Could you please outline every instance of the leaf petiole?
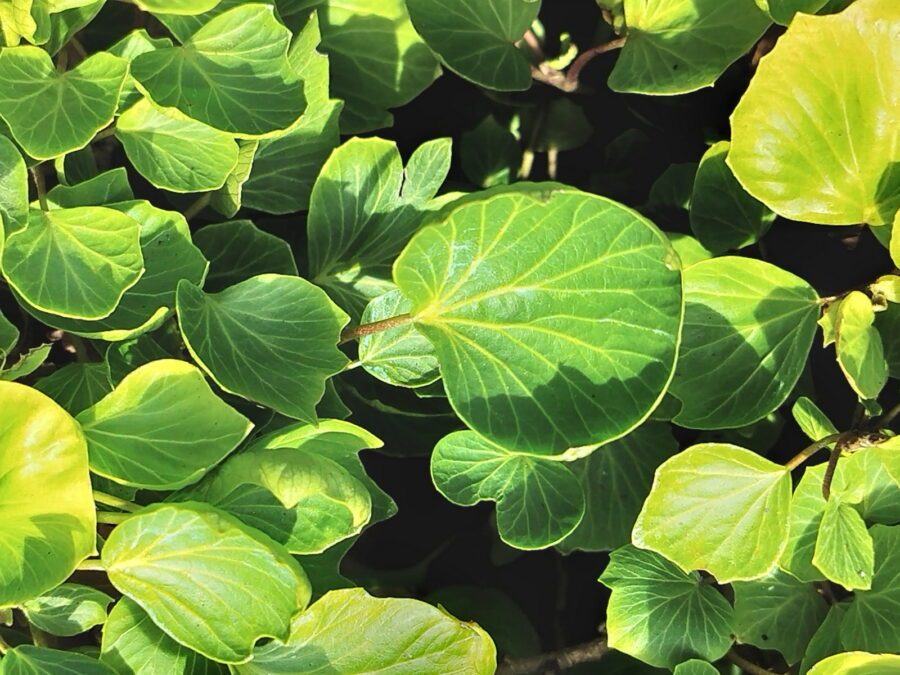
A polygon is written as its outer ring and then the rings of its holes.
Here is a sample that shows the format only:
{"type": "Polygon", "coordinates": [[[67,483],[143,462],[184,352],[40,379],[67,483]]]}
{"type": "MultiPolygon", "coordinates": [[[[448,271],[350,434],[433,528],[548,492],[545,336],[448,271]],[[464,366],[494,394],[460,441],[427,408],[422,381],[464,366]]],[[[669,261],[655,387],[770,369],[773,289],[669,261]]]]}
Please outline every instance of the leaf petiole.
{"type": "Polygon", "coordinates": [[[93,490],[92,492],[94,501],[103,505],[116,508],[131,513],[139,511],[142,507],[129,501],[101,491],[93,490]]]}
{"type": "Polygon", "coordinates": [[[97,523],[103,524],[116,525],[120,524],[129,518],[133,514],[127,513],[123,513],[98,511],[96,515],[97,523]]]}
{"type": "Polygon", "coordinates": [[[835,433],[818,440],[811,444],[805,448],[788,462],[784,465],[787,470],[791,471],[796,468],[818,451],[838,441],[844,433],[835,433]]]}
{"type": "Polygon", "coordinates": [[[343,344],[350,341],[372,334],[408,324],[412,321],[412,316],[407,313],[370,323],[347,328],[342,332],[339,344],[343,344]]]}

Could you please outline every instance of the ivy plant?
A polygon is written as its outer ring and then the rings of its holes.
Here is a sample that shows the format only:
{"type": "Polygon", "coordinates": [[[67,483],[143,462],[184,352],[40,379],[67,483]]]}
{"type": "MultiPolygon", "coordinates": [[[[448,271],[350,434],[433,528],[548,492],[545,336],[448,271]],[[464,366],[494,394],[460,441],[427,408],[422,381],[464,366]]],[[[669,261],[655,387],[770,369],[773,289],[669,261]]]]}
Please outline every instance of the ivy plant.
{"type": "Polygon", "coordinates": [[[900,140],[900,3],[890,0],[344,0],[0,0],[0,606],[0,674],[384,673],[417,675],[572,672],[873,674],[900,672],[900,140]]]}

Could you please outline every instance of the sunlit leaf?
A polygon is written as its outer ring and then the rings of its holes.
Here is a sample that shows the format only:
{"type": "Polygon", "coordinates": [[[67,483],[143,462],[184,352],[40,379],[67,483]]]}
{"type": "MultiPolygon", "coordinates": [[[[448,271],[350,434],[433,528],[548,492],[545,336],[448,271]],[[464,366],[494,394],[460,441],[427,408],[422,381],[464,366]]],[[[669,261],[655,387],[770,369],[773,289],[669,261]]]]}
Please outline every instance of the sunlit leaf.
{"type": "Polygon", "coordinates": [[[874,326],[875,314],[871,300],[861,291],[853,291],[840,301],[835,326],[836,350],[839,365],[852,388],[861,398],[870,399],[876,398],[888,380],[888,367],[884,354],[884,348],[880,333],[874,326]]]}
{"type": "Polygon", "coordinates": [[[52,635],[63,636],[77,635],[105,622],[107,617],[107,608],[114,601],[110,596],[94,588],[78,584],[65,583],[23,604],[22,609],[29,622],[39,629],[52,635]]]}
{"type": "Polygon", "coordinates": [[[873,654],[861,652],[850,652],[835,655],[828,658],[815,665],[809,672],[810,675],[894,675],[900,668],[900,656],[892,654],[873,654]]]}
{"type": "Polygon", "coordinates": [[[78,675],[111,675],[115,674],[109,667],[83,654],[71,651],[66,651],[24,644],[9,651],[0,662],[0,675],[33,675],[78,673],[78,675]]]}

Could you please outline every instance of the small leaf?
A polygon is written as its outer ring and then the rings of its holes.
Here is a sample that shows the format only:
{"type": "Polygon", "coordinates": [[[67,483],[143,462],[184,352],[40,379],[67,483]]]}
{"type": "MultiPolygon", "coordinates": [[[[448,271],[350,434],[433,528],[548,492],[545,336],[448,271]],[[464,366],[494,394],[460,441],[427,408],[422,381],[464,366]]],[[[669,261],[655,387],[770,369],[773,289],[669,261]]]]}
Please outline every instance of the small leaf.
{"type": "Polygon", "coordinates": [[[178,285],[177,303],[180,328],[187,346],[196,361],[225,390],[269,407],[287,416],[306,421],[316,421],[315,406],[324,394],[326,380],[343,369],[348,361],[337,347],[341,331],[349,318],[330,301],[324,292],[300,277],[264,274],[232,286],[217,294],[207,294],[191,283],[184,281],[178,285]]]}
{"type": "Polygon", "coordinates": [[[695,657],[715,662],[728,651],[732,643],[733,610],[727,600],[710,585],[702,583],[698,574],[684,572],[664,558],[654,553],[627,545],[611,553],[609,564],[598,580],[612,590],[607,610],[606,626],[609,646],[657,667],[671,668],[688,659],[695,657]]]}
{"type": "Polygon", "coordinates": [[[0,381],[14,381],[24,378],[38,370],[48,358],[52,344],[45,344],[33,348],[21,355],[15,363],[7,364],[6,368],[0,371],[0,381]]]}
{"type": "Polygon", "coordinates": [[[255,642],[262,637],[288,638],[291,618],[306,607],[311,591],[305,575],[295,560],[273,541],[233,517],[210,506],[198,503],[151,505],[113,529],[102,551],[103,562],[113,586],[141,606],[155,623],[178,642],[212,659],[225,663],[242,663],[250,660],[255,642]]]}
{"type": "Polygon", "coordinates": [[[126,596],[119,600],[110,613],[103,632],[100,660],[121,674],[128,675],[208,675],[225,675],[229,672],[226,666],[213,662],[177,642],[159,628],[139,605],[126,596]]]}
{"type": "Polygon", "coordinates": [[[57,370],[50,375],[41,379],[35,384],[35,388],[51,398],[73,416],[98,402],[113,389],[106,363],[71,363],[57,370]]]}
{"type": "Polygon", "coordinates": [[[673,671],[674,675],[717,675],[719,672],[713,665],[706,661],[696,659],[692,659],[676,665],[673,671]]]}
{"type": "Polygon", "coordinates": [[[796,422],[811,441],[817,441],[837,433],[838,430],[827,416],[818,407],[814,402],[805,396],[801,396],[797,399],[792,408],[792,414],[796,422]]]}
{"type": "Polygon", "coordinates": [[[721,583],[758,578],[771,570],[784,549],[791,492],[790,476],[785,468],[738,446],[711,443],[693,446],[663,463],[657,470],[653,486],[635,525],[632,538],[635,545],[657,551],[686,570],[707,570],[721,583]]]}
{"type": "Polygon", "coordinates": [[[820,17],[798,14],[772,51],[762,61],[731,118],[732,143],[727,162],[744,188],[776,213],[790,219],[832,225],[867,223],[876,225],[890,222],[900,202],[900,174],[896,170],[895,126],[889,121],[895,116],[898,63],[895,28],[900,8],[893,0],[861,0],[837,15],[820,17]],[[828,74],[823,77],[808,77],[811,71],[828,74]],[[779,95],[790,89],[792,96],[779,95]]]}
{"type": "Polygon", "coordinates": [[[80,675],[114,675],[114,671],[100,662],[85,655],[75,652],[39,647],[25,644],[20,645],[6,653],[0,664],[0,675],[35,675],[73,673],[80,675]]]}
{"type": "Polygon", "coordinates": [[[465,673],[473,675],[490,675],[496,670],[496,650],[490,637],[476,624],[461,622],[437,608],[417,600],[396,598],[375,598],[361,588],[331,591],[294,619],[290,636],[282,645],[276,641],[256,649],[252,661],[236,668],[240,675],[260,675],[276,672],[288,672],[297,674],[321,672],[360,673],[392,672],[398,675],[434,673],[465,673]]]}
{"type": "Polygon", "coordinates": [[[224,185],[213,193],[210,200],[210,207],[227,217],[232,217],[241,209],[244,183],[248,180],[260,141],[255,139],[238,142],[238,159],[236,165],[226,178],[224,185]]]}
{"type": "Polygon", "coordinates": [[[689,428],[714,429],[742,427],[761,419],[782,405],[794,388],[803,370],[814,337],[818,312],[818,298],[813,288],[803,280],[771,264],[747,258],[721,257],[691,265],[684,272],[686,310],[678,365],[669,391],[684,404],[673,422],[689,428]]]}
{"type": "Polygon", "coordinates": [[[30,157],[40,160],[50,159],[85,147],[97,133],[112,121],[128,69],[127,61],[102,51],[82,61],[74,70],[58,74],[48,53],[34,46],[4,48],[0,57],[0,115],[8,124],[14,138],[30,157]]]}
{"type": "Polygon", "coordinates": [[[14,383],[0,382],[0,453],[0,519],[4,524],[0,532],[0,544],[5,552],[0,562],[0,607],[17,606],[50,590],[65,580],[74,570],[77,564],[95,551],[95,512],[88,472],[87,448],[80,428],[66,412],[47,397],[31,388],[14,383]]]}
{"type": "Polygon", "coordinates": [[[112,313],[127,290],[136,284],[143,273],[144,267],[140,246],[140,225],[133,218],[112,209],[99,207],[84,207],[44,212],[32,210],[27,226],[7,239],[2,260],[4,275],[15,291],[30,305],[42,311],[66,317],[85,319],[101,319],[112,313]]]}
{"type": "Polygon", "coordinates": [[[415,28],[450,70],[482,87],[503,91],[527,90],[532,82],[531,65],[524,53],[515,46],[536,19],[542,3],[535,0],[458,0],[450,10],[441,0],[407,0],[406,4],[415,28]]]}
{"type": "Polygon", "coordinates": [[[514,180],[521,161],[521,150],[518,142],[512,132],[498,123],[494,116],[488,116],[474,129],[462,134],[460,151],[462,168],[467,178],[473,183],[484,188],[508,184],[514,180]]]}
{"type": "Polygon", "coordinates": [[[875,315],[872,303],[866,295],[859,291],[853,291],[840,301],[835,325],[836,351],[839,365],[851,386],[860,397],[866,399],[876,399],[887,381],[888,369],[880,333],[874,327],[875,315]]]}
{"type": "MultiPolygon", "coordinates": [[[[82,182],[70,185],[57,185],[48,192],[46,197],[50,209],[61,209],[91,206],[116,206],[112,203],[134,200],[134,196],[128,180],[127,170],[121,167],[104,172],[82,182]]],[[[31,204],[36,209],[39,204],[31,204]]]]}
{"type": "Polygon", "coordinates": [[[116,123],[116,137],[122,142],[126,155],[137,171],[156,187],[175,192],[197,192],[215,190],[222,187],[238,161],[238,145],[230,135],[197,121],[169,116],[157,109],[146,99],[142,99],[123,113],[116,123]]]}
{"type": "Polygon", "coordinates": [[[125,377],[109,395],[77,416],[88,442],[91,470],[95,473],[125,485],[156,490],[172,490],[195,482],[236,448],[252,429],[250,421],[228,406],[213,393],[199,369],[183,361],[161,360],[140,367],[125,377]]]}
{"type": "Polygon", "coordinates": [[[65,583],[23,604],[22,609],[28,621],[40,630],[56,636],[71,636],[79,634],[105,622],[107,618],[107,608],[114,601],[109,595],[91,587],[78,584],[65,583]]]}
{"type": "Polygon", "coordinates": [[[462,506],[471,506],[484,499],[497,502],[497,527],[502,540],[513,547],[528,550],[544,548],[558,543],[571,533],[582,519],[586,507],[578,480],[565,463],[526,454],[508,451],[471,431],[461,431],[446,436],[437,445],[431,458],[431,473],[435,486],[449,501],[462,506]]]}
{"type": "Polygon", "coordinates": [[[776,650],[784,656],[788,664],[797,663],[803,658],[810,640],[826,616],[829,606],[812,584],[801,582],[779,569],[763,578],[752,581],[734,582],[734,631],[739,642],[752,645],[765,650],[776,650]]]}
{"type": "Polygon", "coordinates": [[[832,498],[827,501],[818,532],[812,564],[830,580],[840,584],[849,590],[870,588],[874,569],[874,554],[872,541],[862,517],[852,505],[843,503],[839,498],[832,498]]]}

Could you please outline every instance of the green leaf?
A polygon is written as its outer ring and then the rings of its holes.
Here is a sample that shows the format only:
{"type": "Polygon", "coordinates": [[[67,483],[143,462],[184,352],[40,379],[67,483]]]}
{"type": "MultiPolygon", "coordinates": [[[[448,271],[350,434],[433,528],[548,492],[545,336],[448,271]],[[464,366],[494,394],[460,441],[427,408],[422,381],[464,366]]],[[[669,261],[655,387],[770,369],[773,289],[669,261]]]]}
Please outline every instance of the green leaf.
{"type": "Polygon", "coordinates": [[[297,121],[305,107],[302,85],[290,69],[286,56],[292,33],[276,19],[272,5],[248,4],[233,8],[213,18],[189,38],[183,46],[163,48],[137,56],[132,63],[131,71],[140,89],[159,107],[176,109],[189,118],[242,138],[260,137],[288,129],[297,121]]]}
{"type": "Polygon", "coordinates": [[[835,328],[836,350],[839,365],[852,388],[862,399],[875,399],[881,391],[888,379],[888,368],[884,353],[884,348],[880,333],[874,326],[875,314],[871,300],[861,291],[852,291],[841,301],[837,311],[835,328]]]}
{"type": "MultiPolygon", "coordinates": [[[[61,209],[92,206],[106,206],[118,202],[134,200],[134,195],[129,183],[127,172],[122,166],[94,176],[87,180],[71,185],[57,185],[47,193],[46,197],[50,209],[61,209]]],[[[40,205],[33,202],[32,207],[36,209],[40,205]]]]}
{"type": "Polygon", "coordinates": [[[841,460],[840,472],[847,477],[843,481],[850,486],[849,491],[854,494],[852,502],[857,504],[862,515],[867,521],[888,524],[900,523],[900,486],[891,475],[890,460],[900,455],[897,451],[898,447],[897,436],[875,448],[862,449],[841,460]]]}
{"type": "Polygon", "coordinates": [[[239,675],[261,675],[271,673],[295,673],[333,672],[345,674],[387,672],[393,675],[421,675],[427,673],[464,673],[474,675],[490,675],[496,670],[496,650],[490,637],[478,625],[459,621],[439,609],[418,600],[402,598],[375,598],[360,588],[331,591],[294,619],[290,636],[283,644],[273,642],[256,649],[252,661],[237,668],[239,675]]]}
{"type": "Polygon", "coordinates": [[[701,160],[696,174],[690,206],[690,217],[691,229],[706,248],[716,254],[733,249],[739,249],[754,243],[764,235],[774,221],[774,215],[768,208],[744,191],[725,162],[730,145],[726,140],[710,147],[701,160]]]}
{"type": "Polygon", "coordinates": [[[210,199],[210,207],[227,217],[233,217],[241,209],[242,203],[243,186],[249,177],[260,140],[244,140],[239,142],[238,159],[234,168],[227,176],[224,185],[213,193],[210,199]]]}
{"type": "Polygon", "coordinates": [[[388,110],[406,104],[428,87],[440,73],[438,60],[413,27],[403,0],[325,0],[319,11],[322,36],[322,49],[329,55],[331,64],[331,95],[346,102],[341,118],[341,133],[353,134],[392,125],[393,117],[388,110]]]}
{"type": "Polygon", "coordinates": [[[680,275],[677,259],[664,235],[640,215],[604,198],[550,185],[527,185],[488,191],[440,214],[413,238],[394,265],[394,280],[411,303],[413,325],[433,343],[451,405],[469,427],[510,450],[556,455],[573,447],[602,444],[623,435],[641,423],[658,403],[672,375],[682,313],[680,275]]]}
{"type": "Polygon", "coordinates": [[[305,574],[293,558],[273,541],[233,517],[210,506],[198,503],[152,505],[130,517],[112,531],[102,551],[103,562],[111,582],[117,589],[140,605],[157,625],[178,642],[214,660],[226,663],[242,663],[250,659],[255,642],[262,637],[288,638],[291,617],[306,607],[311,593],[305,574]]]}
{"type": "Polygon", "coordinates": [[[0,312],[0,368],[2,368],[5,359],[13,350],[17,344],[20,336],[18,328],[13,324],[0,312]]]}
{"type": "Polygon", "coordinates": [[[7,239],[2,260],[3,272],[10,285],[27,303],[38,310],[66,317],[85,319],[102,319],[112,313],[127,290],[136,284],[145,270],[139,242],[140,224],[124,213],[104,207],[81,207],[44,212],[32,210],[27,226],[7,239]]]}
{"type": "Polygon", "coordinates": [[[893,28],[900,17],[900,6],[890,0],[861,0],[837,15],[818,17],[799,14],[760,66],[730,120],[733,136],[728,161],[738,180],[750,193],[780,215],[791,219],[830,225],[868,223],[876,225],[890,222],[900,202],[900,174],[897,170],[897,141],[895,129],[897,74],[900,70],[893,28]],[[825,77],[809,77],[809,72],[826,73],[825,77]],[[786,89],[795,93],[790,97],[779,95],[786,89]]]}
{"type": "Polygon", "coordinates": [[[175,641],[159,628],[139,605],[127,597],[123,597],[113,608],[104,627],[100,658],[101,662],[107,664],[117,672],[126,675],[216,675],[227,675],[227,667],[211,661],[175,641]]]}
{"type": "Polygon", "coordinates": [[[215,190],[223,186],[238,162],[238,145],[229,134],[190,119],[177,118],[165,114],[156,108],[146,99],[142,99],[122,114],[117,121],[116,136],[122,143],[128,158],[140,174],[156,187],[175,192],[197,192],[215,190]]]}
{"type": "Polygon", "coordinates": [[[75,652],[40,647],[24,644],[9,651],[0,662],[0,675],[50,675],[74,673],[81,675],[114,675],[114,671],[98,661],[82,654],[75,652]]]}
{"type": "Polygon", "coordinates": [[[16,146],[0,133],[0,254],[2,254],[6,237],[27,225],[28,217],[28,190],[26,165],[16,146]]]}
{"type": "Polygon", "coordinates": [[[792,408],[792,414],[796,422],[811,441],[817,441],[839,432],[838,430],[821,409],[811,400],[805,396],[801,396],[795,402],[792,408]]]}
{"type": "MultiPolygon", "coordinates": [[[[132,62],[137,56],[157,49],[174,46],[172,40],[167,37],[155,38],[150,36],[145,29],[141,28],[129,33],[107,49],[108,52],[132,62]]],[[[129,74],[127,77],[119,99],[118,109],[120,113],[130,108],[143,99],[143,95],[138,91],[133,77],[129,74]]]]}
{"type": "Polygon", "coordinates": [[[609,564],[598,580],[612,591],[607,609],[606,626],[609,646],[657,667],[673,668],[679,663],[695,657],[715,662],[728,651],[732,643],[733,611],[727,600],[710,585],[701,583],[698,573],[686,573],[659,555],[627,545],[611,553],[609,564]]]}
{"type": "Polygon", "coordinates": [[[827,4],[828,0],[755,0],[757,6],[771,17],[774,21],[783,25],[789,25],[794,16],[797,12],[801,12],[805,14],[813,14],[827,4]]]}
{"type": "Polygon", "coordinates": [[[805,675],[816,662],[843,651],[840,635],[840,628],[849,603],[844,602],[831,606],[824,620],[810,641],[800,666],[800,675],[805,675]]]}
{"type": "Polygon", "coordinates": [[[666,425],[647,423],[623,438],[606,445],[587,456],[568,465],[579,480],[585,497],[586,507],[584,518],[573,532],[558,545],[562,551],[580,550],[591,551],[613,550],[630,542],[632,529],[643,504],[650,490],[656,468],[678,451],[678,445],[666,425]]]}
{"type": "Polygon", "coordinates": [[[4,370],[0,370],[0,380],[7,381],[13,381],[24,378],[33,373],[44,364],[48,357],[53,344],[45,344],[33,348],[21,355],[19,359],[14,363],[9,365],[4,370]]]}
{"type": "Polygon", "coordinates": [[[136,0],[135,4],[141,9],[146,12],[155,13],[164,13],[178,15],[185,15],[190,16],[204,13],[212,9],[218,5],[221,0],[136,0]]]}
{"type": "Polygon", "coordinates": [[[510,130],[499,124],[493,116],[487,116],[476,128],[462,134],[460,150],[462,168],[466,176],[471,182],[484,188],[508,184],[514,180],[521,161],[521,150],[518,142],[510,130]]]}
{"type": "Polygon", "coordinates": [[[896,379],[900,379],[900,304],[891,304],[883,311],[877,313],[875,317],[875,326],[881,337],[883,345],[885,359],[888,365],[889,376],[896,379]]]}
{"type": "Polygon", "coordinates": [[[858,590],[841,624],[841,639],[845,649],[879,652],[900,652],[900,639],[896,629],[900,613],[897,608],[900,604],[900,526],[874,525],[869,532],[874,543],[875,568],[870,590],[858,590]]]}
{"type": "Polygon", "coordinates": [[[812,564],[823,573],[827,579],[836,582],[850,590],[870,588],[874,569],[874,553],[872,541],[862,517],[852,505],[844,503],[837,496],[827,500],[819,529],[812,564]]]}
{"type": "Polygon", "coordinates": [[[497,507],[497,526],[501,540],[516,548],[530,550],[544,548],[559,543],[574,530],[582,519],[585,509],[584,499],[578,480],[565,463],[526,454],[508,451],[471,431],[460,431],[446,436],[436,445],[431,461],[431,475],[437,489],[450,501],[461,506],[470,506],[484,500],[496,501],[497,507]]]}
{"type": "Polygon", "coordinates": [[[206,292],[217,292],[257,275],[269,273],[297,276],[297,268],[291,248],[287,242],[258,228],[249,220],[237,220],[205,226],[194,234],[194,243],[209,261],[209,268],[204,285],[206,292]]]}
{"type": "Polygon", "coordinates": [[[109,595],[91,587],[78,584],[65,583],[21,605],[27,620],[38,629],[57,636],[71,636],[79,634],[105,622],[107,618],[107,608],[114,601],[109,595]]]}
{"type": "Polygon", "coordinates": [[[87,448],[80,428],[66,412],[47,397],[31,388],[14,383],[0,382],[0,449],[0,519],[4,524],[0,532],[0,544],[5,552],[0,562],[0,607],[11,607],[36,597],[60,584],[73,572],[77,564],[95,551],[95,513],[88,473],[87,448]]]}
{"type": "Polygon", "coordinates": [[[51,398],[72,415],[76,415],[99,401],[113,389],[106,363],[71,363],[40,380],[34,385],[36,389],[51,398]]]}
{"type": "Polygon", "coordinates": [[[684,404],[673,422],[688,428],[719,429],[745,426],[763,418],[784,403],[800,377],[813,341],[819,309],[817,293],[804,280],[771,264],[746,258],[720,257],[692,265],[684,271],[686,311],[678,365],[670,390],[684,404]]]}
{"type": "Polygon", "coordinates": [[[705,248],[698,240],[691,236],[685,234],[672,232],[666,232],[667,237],[678,254],[684,269],[694,264],[713,257],[712,252],[705,248]]]}
{"type": "Polygon", "coordinates": [[[407,0],[406,4],[415,28],[450,70],[482,87],[503,91],[525,90],[531,86],[531,66],[525,54],[515,46],[537,17],[541,4],[539,0],[459,0],[450,6],[438,0],[407,0]]]}
{"type": "Polygon", "coordinates": [[[450,139],[438,139],[422,145],[410,158],[405,171],[396,143],[375,138],[368,139],[354,138],[335,150],[324,165],[312,191],[308,224],[310,276],[314,282],[326,289],[337,304],[355,318],[360,317],[368,301],[392,289],[391,264],[421,224],[427,202],[435,195],[449,169],[451,148],[450,139]]]}
{"type": "Polygon", "coordinates": [[[348,323],[348,317],[330,301],[324,292],[300,277],[264,274],[232,286],[217,294],[208,294],[189,282],[183,281],[178,285],[177,304],[180,328],[187,347],[198,364],[225,390],[269,407],[289,417],[312,422],[316,421],[315,406],[324,394],[326,380],[342,370],[349,361],[337,347],[342,328],[348,323]]]}
{"type": "Polygon", "coordinates": [[[308,209],[311,191],[317,175],[330,154],[340,143],[339,119],[344,102],[329,97],[329,59],[316,50],[320,42],[318,13],[313,13],[292,43],[288,57],[294,71],[303,81],[307,107],[298,123],[284,134],[273,138],[261,139],[254,158],[250,175],[243,187],[243,202],[247,207],[275,214],[283,214],[308,209]]]}
{"type": "Polygon", "coordinates": [[[675,666],[674,675],[717,675],[719,672],[713,665],[706,661],[695,659],[691,659],[675,666]]]}
{"type": "Polygon", "coordinates": [[[187,222],[181,213],[159,209],[143,199],[111,204],[109,208],[122,213],[140,223],[140,245],[145,271],[135,285],[126,291],[113,313],[97,321],[72,320],[42,312],[26,305],[25,309],[44,323],[86,337],[114,341],[126,340],[156,328],[170,315],[175,304],[175,291],[179,281],[185,279],[193,283],[201,283],[207,268],[207,261],[193,243],[187,222]]]}
{"type": "Polygon", "coordinates": [[[851,652],[832,656],[820,662],[809,671],[809,675],[894,675],[900,667],[900,656],[892,654],[872,654],[860,652],[851,652]]]}
{"type": "Polygon", "coordinates": [[[771,569],[783,551],[787,535],[791,488],[790,474],[786,469],[748,450],[733,445],[708,443],[694,446],[668,460],[658,468],[652,489],[637,520],[632,536],[634,544],[660,553],[686,570],[707,570],[721,583],[759,578],[771,569]]]}
{"type": "Polygon", "coordinates": [[[687,93],[713,84],[728,66],[749,50],[770,24],[767,16],[747,0],[624,0],[624,11],[627,28],[627,40],[609,78],[609,87],[615,91],[658,95],[687,93]]]}
{"type": "MultiPolygon", "coordinates": [[[[359,342],[359,359],[364,369],[373,376],[389,384],[407,387],[421,387],[437,381],[440,377],[439,367],[432,344],[410,324],[406,324],[362,337],[359,342]]],[[[407,313],[411,308],[411,304],[397,289],[371,300],[362,315],[361,324],[372,323],[407,313]]]]}
{"type": "Polygon", "coordinates": [[[754,581],[734,582],[734,631],[738,641],[766,650],[773,649],[781,653],[789,664],[797,663],[803,658],[810,640],[828,613],[829,606],[819,594],[814,585],[801,582],[785,572],[776,570],[765,577],[754,581]]]}
{"type": "Polygon", "coordinates": [[[900,266],[900,211],[894,214],[890,244],[890,251],[891,257],[895,265],[900,266]]]}
{"type": "Polygon", "coordinates": [[[77,417],[88,442],[91,470],[95,473],[125,485],[156,490],[170,490],[194,483],[235,449],[251,431],[252,423],[213,394],[199,369],[180,360],[159,360],[142,366],[126,376],[113,392],[77,417]]]}
{"type": "Polygon", "coordinates": [[[102,51],[84,60],[73,71],[58,73],[48,53],[35,46],[4,48],[0,57],[0,116],[8,124],[14,138],[30,157],[40,160],[50,159],[85,147],[97,133],[112,121],[128,69],[127,61],[102,51]]]}

